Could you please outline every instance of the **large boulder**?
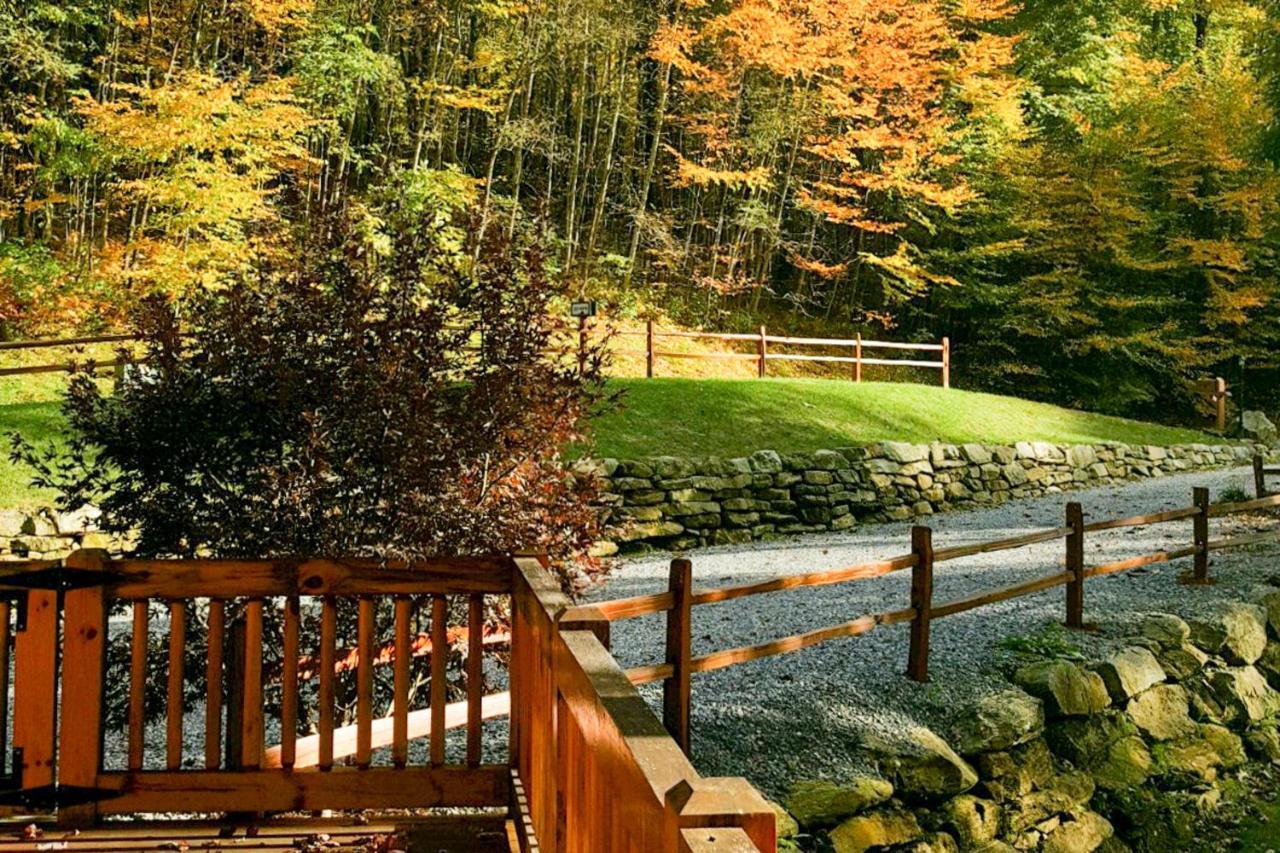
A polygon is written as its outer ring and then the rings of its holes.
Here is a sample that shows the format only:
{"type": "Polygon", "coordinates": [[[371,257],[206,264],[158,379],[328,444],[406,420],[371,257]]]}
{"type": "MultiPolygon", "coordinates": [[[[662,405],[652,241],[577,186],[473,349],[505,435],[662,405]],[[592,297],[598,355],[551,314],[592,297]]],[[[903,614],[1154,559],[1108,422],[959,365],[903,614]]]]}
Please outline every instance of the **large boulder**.
{"type": "Polygon", "coordinates": [[[1280,435],[1274,423],[1261,411],[1250,410],[1242,413],[1241,424],[1243,432],[1253,440],[1266,445],[1274,444],[1280,435]]]}
{"type": "Polygon", "coordinates": [[[958,724],[955,742],[960,753],[967,756],[981,753],[1006,750],[1032,740],[1042,732],[1045,718],[1043,702],[1021,690],[1012,689],[983,697],[969,709],[958,724]]]}
{"type": "Polygon", "coordinates": [[[799,781],[792,786],[786,798],[786,808],[799,824],[806,830],[831,826],[886,801],[893,795],[894,789],[888,781],[870,776],[855,776],[842,781],[818,780],[799,781]]]}
{"type": "Polygon", "coordinates": [[[1126,707],[1126,713],[1135,724],[1148,738],[1159,741],[1174,740],[1191,736],[1196,732],[1196,723],[1190,718],[1189,707],[1190,697],[1184,687],[1174,684],[1159,684],[1147,690],[1130,700],[1126,707]]]}
{"type": "Polygon", "coordinates": [[[1027,692],[1043,701],[1046,715],[1051,718],[1096,714],[1106,709],[1111,702],[1105,683],[1100,675],[1067,661],[1041,661],[1020,667],[1014,674],[1014,682],[1027,692]]]}
{"type": "Polygon", "coordinates": [[[1135,724],[1120,712],[1109,712],[1093,716],[1062,719],[1046,728],[1046,737],[1055,754],[1069,761],[1077,768],[1088,772],[1102,789],[1122,789],[1142,784],[1146,779],[1151,767],[1151,756],[1135,724]]]}
{"type": "Polygon", "coordinates": [[[1092,811],[1080,811],[1067,816],[1054,828],[1045,835],[1041,848],[1042,853],[1094,853],[1113,833],[1113,827],[1104,817],[1092,811]]]}
{"type": "Polygon", "coordinates": [[[1238,602],[1226,602],[1217,606],[1209,616],[1189,621],[1192,643],[1211,655],[1220,655],[1233,664],[1245,665],[1254,663],[1261,657],[1265,649],[1267,640],[1266,628],[1267,614],[1262,606],[1238,602]]]}
{"type": "Polygon", "coordinates": [[[1113,701],[1120,703],[1164,681],[1166,675],[1153,653],[1148,649],[1134,646],[1112,653],[1092,667],[1102,677],[1108,693],[1113,701]]]}
{"type": "Polygon", "coordinates": [[[1280,711],[1280,695],[1269,686],[1259,670],[1251,666],[1241,666],[1222,669],[1209,674],[1208,683],[1222,710],[1222,721],[1233,728],[1243,729],[1261,722],[1280,711]]]}
{"type": "Polygon", "coordinates": [[[864,853],[869,850],[897,846],[921,838],[924,834],[915,816],[908,811],[894,809],[866,813],[850,818],[831,831],[829,838],[834,853],[864,853]]]}
{"type": "Polygon", "coordinates": [[[929,729],[917,726],[909,728],[893,739],[874,732],[864,738],[863,747],[871,758],[892,781],[898,794],[908,800],[936,801],[966,792],[977,783],[977,774],[969,764],[952,750],[949,745],[929,729]]]}

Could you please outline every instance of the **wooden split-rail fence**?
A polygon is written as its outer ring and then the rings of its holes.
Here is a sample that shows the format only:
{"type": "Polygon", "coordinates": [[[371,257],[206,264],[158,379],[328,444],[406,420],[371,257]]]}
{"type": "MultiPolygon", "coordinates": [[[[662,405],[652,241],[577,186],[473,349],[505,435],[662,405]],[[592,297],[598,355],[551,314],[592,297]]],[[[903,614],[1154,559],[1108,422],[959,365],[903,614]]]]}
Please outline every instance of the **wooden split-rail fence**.
{"type": "Polygon", "coordinates": [[[547,567],[535,557],[426,560],[403,565],[351,560],[112,560],[102,551],[79,551],[64,560],[6,563],[0,569],[0,679],[8,678],[11,631],[14,684],[0,684],[0,713],[12,715],[12,757],[0,785],[0,805],[55,813],[58,823],[81,827],[109,815],[220,813],[249,816],[266,813],[459,807],[507,810],[514,846],[522,851],[653,851],[731,853],[775,850],[775,814],[745,779],[702,779],[598,638],[608,623],[563,618],[572,607],[547,567]],[[487,604],[510,613],[508,691],[488,691],[483,664],[487,604]],[[162,674],[163,744],[148,736],[148,674],[162,674]],[[190,710],[184,702],[195,675],[202,676],[203,732],[186,733],[190,710]],[[128,627],[126,674],[107,680],[111,637],[128,627]],[[483,739],[486,719],[510,714],[504,757],[483,739]],[[429,687],[419,696],[411,679],[410,661],[422,646],[429,646],[429,687]],[[461,700],[450,702],[447,663],[454,642],[462,658],[461,700]],[[391,695],[387,717],[376,715],[375,671],[391,695]],[[110,766],[104,743],[123,735],[123,766],[110,766]],[[108,723],[108,708],[122,701],[126,707],[124,732],[108,723]],[[352,724],[342,726],[336,693],[351,700],[352,724]],[[354,649],[343,649],[343,626],[354,627],[354,649]],[[409,743],[424,734],[427,748],[420,756],[409,743]],[[449,741],[447,731],[464,727],[466,736],[449,741]],[[279,732],[280,744],[267,748],[268,732],[279,732]]]}
{"type": "Polygon", "coordinates": [[[791,653],[823,642],[864,634],[880,627],[901,624],[910,626],[905,670],[908,677],[923,683],[929,679],[931,628],[937,620],[1008,600],[1065,586],[1065,624],[1072,629],[1088,629],[1085,619],[1086,587],[1088,580],[1153,565],[1191,558],[1194,564],[1180,579],[1188,585],[1210,585],[1209,556],[1216,551],[1280,540],[1280,529],[1216,539],[1210,537],[1210,520],[1245,513],[1280,508],[1280,494],[1242,502],[1211,504],[1208,488],[1196,488],[1189,507],[1132,517],[1086,522],[1081,503],[1068,503],[1063,525],[1011,538],[935,549],[931,527],[913,526],[909,553],[838,569],[786,576],[749,584],[716,588],[694,588],[691,561],[681,558],[672,560],[667,591],[573,607],[564,618],[602,624],[659,613],[666,616],[665,658],[660,662],[631,668],[626,674],[633,685],[663,682],[663,721],[671,735],[687,751],[690,745],[691,676],[771,656],[791,653]],[[873,579],[909,569],[911,573],[910,599],[902,607],[758,644],[692,655],[693,608],[759,595],[873,579]],[[935,569],[942,564],[978,555],[1023,548],[1058,541],[1065,543],[1061,569],[1052,574],[953,601],[934,600],[935,569]],[[1088,534],[1171,522],[1189,522],[1189,545],[1093,566],[1086,564],[1085,545],[1088,534]]]}

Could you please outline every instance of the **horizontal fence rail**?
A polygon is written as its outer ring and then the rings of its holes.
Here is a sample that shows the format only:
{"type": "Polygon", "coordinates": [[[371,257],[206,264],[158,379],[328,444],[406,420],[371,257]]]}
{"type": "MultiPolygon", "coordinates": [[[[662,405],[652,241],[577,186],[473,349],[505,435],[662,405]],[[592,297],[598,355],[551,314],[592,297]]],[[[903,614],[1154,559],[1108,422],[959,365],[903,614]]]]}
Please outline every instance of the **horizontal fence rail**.
{"type": "Polygon", "coordinates": [[[1261,455],[1255,455],[1253,462],[1253,467],[1255,479],[1256,494],[1259,499],[1264,498],[1271,494],[1267,488],[1266,481],[1268,476],[1280,476],[1280,466],[1268,466],[1261,455]]]}
{"type": "Polygon", "coordinates": [[[672,737],[687,750],[689,746],[690,695],[689,676],[770,656],[790,653],[832,640],[861,635],[882,626],[910,623],[906,675],[918,681],[928,681],[930,627],[932,621],[994,604],[1060,587],[1066,587],[1066,626],[1077,629],[1090,627],[1084,621],[1085,583],[1089,579],[1193,557],[1193,567],[1179,579],[1187,585],[1209,585],[1208,555],[1216,551],[1280,541],[1280,529],[1213,539],[1208,538],[1210,519],[1280,508],[1280,495],[1269,495],[1248,501],[1210,504],[1208,489],[1195,488],[1192,506],[1137,516],[1085,522],[1081,504],[1068,503],[1064,525],[1009,538],[934,550],[930,527],[913,527],[911,554],[830,570],[792,575],[744,585],[704,589],[693,588],[691,566],[686,559],[673,560],[667,591],[570,607],[562,619],[611,622],[661,613],[667,618],[667,648],[663,662],[633,667],[626,674],[633,685],[664,682],[664,722],[672,737]],[[694,656],[691,651],[692,608],[752,596],[873,579],[908,569],[912,572],[910,601],[907,607],[865,615],[851,621],[753,645],[694,656]],[[933,574],[939,564],[990,553],[1018,549],[1058,541],[1064,542],[1065,558],[1058,572],[944,603],[933,601],[933,574]],[[1085,536],[1090,533],[1191,520],[1192,524],[1190,545],[1091,566],[1085,562],[1085,536]]]}

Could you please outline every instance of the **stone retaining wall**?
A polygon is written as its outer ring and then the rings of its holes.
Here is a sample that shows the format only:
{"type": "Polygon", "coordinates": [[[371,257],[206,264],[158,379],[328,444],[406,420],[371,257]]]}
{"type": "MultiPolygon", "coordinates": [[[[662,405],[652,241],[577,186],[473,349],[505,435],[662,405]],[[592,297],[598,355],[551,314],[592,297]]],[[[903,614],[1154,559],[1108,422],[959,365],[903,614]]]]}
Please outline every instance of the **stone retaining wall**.
{"type": "Polygon", "coordinates": [[[1116,444],[1064,446],[1027,441],[1012,446],[885,443],[796,454],[762,450],[747,457],[690,459],[664,456],[637,460],[601,460],[596,463],[607,484],[602,500],[611,510],[614,543],[625,548],[651,546],[672,549],[763,540],[786,534],[845,530],[863,521],[900,521],[951,509],[1003,503],[1008,500],[1173,473],[1247,464],[1256,450],[1252,445],[1192,445],[1165,447],[1116,444]]]}
{"type": "Polygon", "coordinates": [[[1012,853],[1017,850],[1044,853],[1158,853],[1228,849],[1229,834],[1222,829],[1273,795],[1280,766],[1280,610],[1280,590],[1272,584],[1253,602],[1226,602],[1196,621],[1169,614],[1147,614],[1110,652],[1092,660],[1037,659],[1011,662],[1012,688],[985,697],[969,709],[959,709],[947,740],[925,727],[906,728],[892,736],[869,730],[860,748],[877,775],[848,775],[795,782],[777,810],[781,850],[821,850],[848,853],[887,850],[920,853],[1012,853]]]}

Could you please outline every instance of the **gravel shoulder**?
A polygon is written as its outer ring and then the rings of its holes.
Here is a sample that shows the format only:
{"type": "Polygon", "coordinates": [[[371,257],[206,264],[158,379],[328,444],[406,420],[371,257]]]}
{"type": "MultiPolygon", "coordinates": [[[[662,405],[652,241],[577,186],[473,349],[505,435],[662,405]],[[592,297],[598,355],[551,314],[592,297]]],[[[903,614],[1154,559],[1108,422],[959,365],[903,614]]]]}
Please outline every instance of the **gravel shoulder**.
{"type": "MultiPolygon", "coordinates": [[[[1011,656],[1002,639],[1036,634],[1064,619],[1064,590],[1057,588],[939,620],[932,627],[930,684],[917,684],[904,677],[908,625],[881,627],[868,634],[693,677],[693,757],[702,774],[745,777],[776,797],[795,779],[837,775],[859,766],[857,748],[863,733],[921,722],[948,738],[956,713],[984,693],[1007,684],[1002,673],[1011,656]]],[[[1087,653],[1102,650],[1137,614],[1160,611],[1194,615],[1221,600],[1251,597],[1264,579],[1280,571],[1280,547],[1270,545],[1212,555],[1210,567],[1216,586],[1187,588],[1176,581],[1190,560],[1092,580],[1086,586],[1085,615],[1100,628],[1096,634],[1069,634],[1068,639],[1087,653]]],[[[992,508],[934,516],[929,521],[937,548],[1018,535],[1062,524],[1067,501],[1083,503],[1087,520],[1127,516],[1191,505],[1192,486],[1208,486],[1215,501],[1226,489],[1252,490],[1251,471],[1239,469],[1174,476],[1033,499],[992,508]]],[[[694,609],[693,654],[757,643],[908,605],[910,572],[901,572],[874,580],[757,596],[694,609]]],[[[694,583],[700,587],[739,584],[854,564],[909,552],[909,524],[868,525],[848,532],[692,552],[694,583]]],[[[935,602],[942,602],[1052,574],[1064,558],[1061,541],[942,564],[935,573],[935,602]]],[[[1091,535],[1086,544],[1086,561],[1093,564],[1187,544],[1192,536],[1189,521],[1091,535]]],[[[664,590],[669,554],[623,559],[607,584],[590,595],[595,601],[664,590]]],[[[661,659],[665,623],[660,614],[614,624],[613,649],[624,667],[661,659]]],[[[1212,536],[1276,522],[1260,517],[1215,521],[1212,536]]],[[[657,708],[660,688],[651,684],[642,691],[657,708]]]]}

